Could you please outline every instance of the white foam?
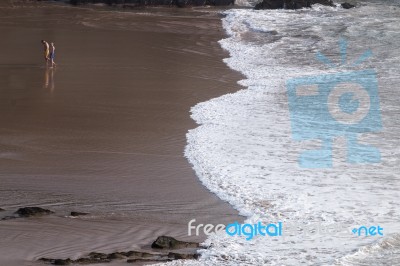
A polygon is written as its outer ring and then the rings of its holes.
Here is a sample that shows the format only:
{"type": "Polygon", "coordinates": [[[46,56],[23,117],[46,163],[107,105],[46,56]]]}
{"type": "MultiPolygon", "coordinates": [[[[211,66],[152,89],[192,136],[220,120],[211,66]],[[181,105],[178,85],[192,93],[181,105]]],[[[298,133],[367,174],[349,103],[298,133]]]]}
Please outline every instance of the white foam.
{"type": "MultiPolygon", "coordinates": [[[[222,24],[230,37],[221,41],[221,46],[231,54],[225,61],[228,66],[243,73],[247,79],[239,81],[246,89],[199,104],[192,108],[192,117],[200,126],[187,134],[188,142],[185,153],[202,183],[211,191],[230,203],[247,217],[249,224],[261,221],[265,223],[281,221],[285,224],[309,225],[318,223],[323,226],[340,225],[341,233],[306,235],[302,232],[278,238],[257,237],[250,241],[222,234],[211,236],[205,243],[209,248],[203,251],[198,265],[308,265],[341,264],[352,265],[359,261],[354,251],[365,246],[372,246],[382,240],[378,237],[357,237],[349,231],[356,225],[382,225],[384,230],[386,242],[400,232],[399,215],[399,160],[400,156],[399,139],[396,133],[400,128],[400,121],[396,118],[400,113],[400,109],[394,99],[399,97],[395,86],[400,80],[398,69],[400,54],[400,31],[393,32],[393,21],[400,15],[399,11],[377,5],[362,7],[353,11],[317,6],[310,10],[293,11],[279,10],[270,11],[238,10],[228,10],[222,24]],[[335,142],[334,168],[329,169],[303,169],[298,166],[297,159],[300,151],[310,148],[317,141],[296,142],[292,140],[285,83],[287,78],[347,71],[346,69],[328,69],[315,59],[315,51],[321,51],[336,62],[340,61],[338,41],[341,36],[349,40],[349,60],[354,61],[364,50],[373,49],[374,57],[357,69],[374,68],[379,74],[379,86],[384,129],[381,133],[362,136],[362,140],[378,147],[382,153],[382,163],[371,165],[351,165],[345,162],[345,142],[340,139],[335,142]]],[[[381,259],[378,263],[394,262],[387,252],[388,259],[381,259]]],[[[173,266],[186,263],[173,261],[173,266]]],[[[365,247],[361,252],[369,253],[365,247]]],[[[186,265],[196,265],[191,262],[186,265]]]]}

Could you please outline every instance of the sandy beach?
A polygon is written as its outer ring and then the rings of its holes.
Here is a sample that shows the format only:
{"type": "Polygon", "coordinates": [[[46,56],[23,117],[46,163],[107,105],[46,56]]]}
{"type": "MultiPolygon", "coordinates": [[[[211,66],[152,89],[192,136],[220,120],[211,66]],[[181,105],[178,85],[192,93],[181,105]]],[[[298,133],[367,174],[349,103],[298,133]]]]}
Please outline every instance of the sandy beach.
{"type": "Polygon", "coordinates": [[[41,257],[64,258],[77,258],[92,251],[104,252],[146,248],[158,235],[169,235],[184,240],[203,241],[205,236],[187,237],[187,222],[194,218],[199,223],[227,223],[241,219],[236,211],[202,186],[183,154],[186,143],[186,131],[197,126],[190,117],[190,108],[197,103],[241,89],[236,83],[242,76],[227,67],[222,61],[227,55],[216,42],[225,36],[217,10],[167,9],[158,8],[132,12],[99,8],[94,9],[44,4],[29,5],[22,4],[13,7],[5,6],[0,7],[0,30],[2,38],[0,45],[0,87],[1,94],[0,139],[0,207],[6,210],[0,213],[2,217],[23,206],[40,206],[56,213],[47,217],[0,221],[0,264],[9,266],[36,265],[33,261],[41,257]],[[42,56],[41,39],[55,42],[57,69],[46,68],[42,56]],[[72,211],[89,212],[89,215],[74,219],[67,216],[72,211]]]}

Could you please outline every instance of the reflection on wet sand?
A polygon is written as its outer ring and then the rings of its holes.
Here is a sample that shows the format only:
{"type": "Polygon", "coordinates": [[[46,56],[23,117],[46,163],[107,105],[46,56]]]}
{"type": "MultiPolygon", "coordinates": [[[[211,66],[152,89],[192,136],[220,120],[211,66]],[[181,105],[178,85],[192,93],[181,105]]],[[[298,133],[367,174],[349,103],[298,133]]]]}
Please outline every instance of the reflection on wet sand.
{"type": "Polygon", "coordinates": [[[49,89],[52,94],[53,92],[55,87],[54,76],[56,71],[55,68],[46,68],[45,72],[44,83],[44,87],[45,89],[49,89]]]}

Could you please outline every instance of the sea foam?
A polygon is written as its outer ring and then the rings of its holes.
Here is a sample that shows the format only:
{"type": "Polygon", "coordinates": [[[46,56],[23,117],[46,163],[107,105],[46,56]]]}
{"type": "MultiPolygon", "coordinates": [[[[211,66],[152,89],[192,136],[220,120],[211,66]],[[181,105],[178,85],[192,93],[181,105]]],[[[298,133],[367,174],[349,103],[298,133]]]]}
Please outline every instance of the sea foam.
{"type": "MultiPolygon", "coordinates": [[[[203,251],[198,265],[329,265],[333,264],[354,265],[388,265],[399,264],[400,242],[399,204],[400,200],[399,160],[400,155],[398,131],[400,127],[397,85],[399,81],[400,45],[400,35],[398,19],[400,11],[389,6],[371,3],[352,10],[345,10],[340,8],[317,6],[312,9],[295,11],[289,10],[227,10],[222,23],[229,37],[220,41],[221,46],[228,51],[230,56],[223,61],[230,67],[244,74],[246,78],[238,83],[244,86],[243,90],[198,104],[192,108],[192,118],[200,125],[187,133],[188,144],[184,152],[202,183],[212,192],[231,204],[251,223],[261,222],[265,223],[282,221],[284,225],[293,225],[298,229],[279,238],[259,237],[247,241],[242,237],[231,237],[223,233],[209,237],[205,243],[209,248],[203,251]],[[347,61],[353,62],[366,50],[371,49],[375,56],[354,69],[375,69],[378,74],[379,88],[383,126],[382,132],[360,136],[360,140],[378,147],[382,155],[382,162],[378,164],[354,165],[346,162],[346,142],[340,137],[334,141],[333,167],[328,169],[305,169],[298,166],[298,156],[301,151],[320,145],[318,140],[299,142],[292,140],[286,85],[286,81],[290,78],[348,71],[347,67],[331,69],[316,60],[315,55],[318,50],[336,63],[341,61],[338,44],[341,37],[349,41],[347,61]],[[357,225],[379,225],[384,228],[384,237],[357,237],[350,231],[357,225]],[[335,225],[339,232],[306,232],[310,228],[325,228],[335,225]]],[[[188,262],[174,262],[170,264],[185,264],[188,262]]]]}

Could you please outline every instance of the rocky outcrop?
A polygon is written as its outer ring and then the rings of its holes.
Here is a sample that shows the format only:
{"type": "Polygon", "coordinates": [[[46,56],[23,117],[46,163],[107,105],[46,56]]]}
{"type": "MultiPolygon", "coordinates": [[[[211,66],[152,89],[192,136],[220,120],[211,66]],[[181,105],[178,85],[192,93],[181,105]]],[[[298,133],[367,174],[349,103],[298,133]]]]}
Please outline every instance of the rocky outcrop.
{"type": "Polygon", "coordinates": [[[341,6],[342,8],[346,9],[350,9],[355,7],[355,5],[345,2],[346,3],[342,3],[341,6]]]}
{"type": "Polygon", "coordinates": [[[52,214],[53,212],[47,209],[44,209],[40,207],[25,207],[17,210],[17,211],[14,213],[20,217],[27,217],[40,216],[52,214]]]}
{"type": "MultiPolygon", "coordinates": [[[[24,208],[20,208],[16,211],[10,215],[0,218],[0,220],[8,220],[18,218],[25,218],[41,216],[46,215],[54,214],[54,212],[50,210],[39,207],[22,207],[24,208]]],[[[90,214],[85,212],[71,211],[69,216],[75,217],[87,215],[90,214]]],[[[5,212],[7,211],[1,208],[0,207],[0,212],[5,212]]]]}
{"type": "MultiPolygon", "coordinates": [[[[24,208],[19,208],[18,210],[11,214],[1,218],[0,220],[9,220],[19,218],[23,218],[36,217],[53,214],[55,212],[39,207],[22,207],[24,208]]],[[[0,209],[3,211],[6,211],[2,209],[0,209]]]]}
{"type": "Polygon", "coordinates": [[[330,0],[263,0],[262,2],[258,3],[255,7],[255,9],[293,9],[308,8],[312,6],[314,4],[320,4],[330,6],[334,6],[333,2],[330,0]]]}
{"type": "Polygon", "coordinates": [[[124,8],[134,8],[146,6],[175,6],[179,7],[196,6],[203,6],[207,5],[216,6],[226,6],[234,4],[234,0],[69,0],[72,5],[86,4],[90,4],[103,3],[112,6],[120,6],[124,8]]]}
{"type": "Polygon", "coordinates": [[[175,239],[175,238],[167,236],[160,236],[152,243],[151,247],[157,249],[174,249],[191,248],[195,248],[199,247],[199,243],[180,241],[175,239]]]}
{"type": "Polygon", "coordinates": [[[161,236],[152,244],[156,243],[156,249],[178,249],[183,248],[185,249],[172,252],[135,251],[131,251],[107,253],[92,252],[85,256],[75,260],[69,258],[65,259],[39,258],[39,261],[50,264],[57,265],[66,265],[107,263],[114,261],[124,261],[128,263],[145,262],[164,262],[181,259],[189,260],[192,259],[197,259],[199,256],[196,249],[187,249],[190,248],[199,247],[198,243],[179,241],[171,237],[161,236]]]}
{"type": "Polygon", "coordinates": [[[181,259],[197,259],[199,258],[199,254],[195,253],[181,253],[171,252],[169,253],[168,254],[168,258],[170,258],[174,260],[181,259]]]}
{"type": "Polygon", "coordinates": [[[84,216],[90,214],[88,213],[82,212],[72,211],[70,214],[70,216],[76,217],[79,216],[84,216]]]}

